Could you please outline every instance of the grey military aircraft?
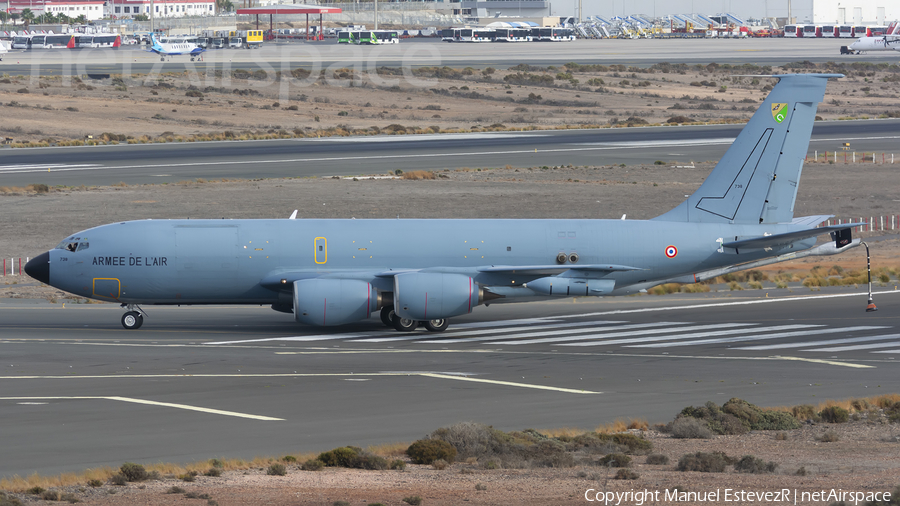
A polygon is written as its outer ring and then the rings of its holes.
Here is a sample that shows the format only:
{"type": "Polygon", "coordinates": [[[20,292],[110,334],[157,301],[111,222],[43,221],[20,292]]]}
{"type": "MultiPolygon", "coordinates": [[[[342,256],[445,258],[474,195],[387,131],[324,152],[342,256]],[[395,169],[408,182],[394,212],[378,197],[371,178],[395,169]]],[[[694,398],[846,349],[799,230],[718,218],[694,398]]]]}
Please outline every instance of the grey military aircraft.
{"type": "Polygon", "coordinates": [[[279,312],[292,313],[297,322],[318,326],[339,325],[366,319],[379,310],[383,322],[399,331],[412,331],[421,325],[430,331],[445,331],[451,318],[469,313],[479,304],[581,296],[610,296],[632,294],[668,282],[693,283],[724,274],[801,257],[837,254],[858,245],[847,225],[817,227],[830,216],[793,217],[794,203],[819,101],[823,100],[828,79],[843,76],[830,74],[778,75],[779,81],[699,189],[671,211],[650,220],[305,220],[299,219],[245,220],[145,220],[108,224],[74,234],[26,264],[26,272],[39,281],[83,297],[121,303],[126,310],[121,323],[127,330],[141,327],[145,313],[140,305],[264,304],[279,312]],[[817,236],[829,233],[833,240],[817,246],[817,236]]]}

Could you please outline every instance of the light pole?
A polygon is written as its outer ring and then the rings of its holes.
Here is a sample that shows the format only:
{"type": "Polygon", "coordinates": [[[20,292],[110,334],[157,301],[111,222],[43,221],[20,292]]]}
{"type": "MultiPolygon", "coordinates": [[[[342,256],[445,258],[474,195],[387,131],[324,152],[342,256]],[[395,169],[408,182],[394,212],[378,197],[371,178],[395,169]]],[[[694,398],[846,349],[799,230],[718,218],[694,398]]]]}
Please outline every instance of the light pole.
{"type": "Polygon", "coordinates": [[[877,311],[877,306],[874,304],[872,294],[872,288],[871,275],[870,260],[869,247],[866,241],[860,242],[865,246],[866,250],[867,262],[868,292],[868,301],[867,305],[866,312],[872,312],[877,311]]]}

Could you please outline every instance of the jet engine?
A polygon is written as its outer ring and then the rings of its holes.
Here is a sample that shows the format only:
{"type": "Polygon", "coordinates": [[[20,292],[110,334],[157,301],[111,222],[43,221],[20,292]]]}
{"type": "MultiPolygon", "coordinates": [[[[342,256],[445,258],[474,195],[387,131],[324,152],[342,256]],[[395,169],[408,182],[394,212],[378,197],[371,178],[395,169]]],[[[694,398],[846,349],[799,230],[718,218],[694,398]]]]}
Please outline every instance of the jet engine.
{"type": "Polygon", "coordinates": [[[320,326],[329,326],[349,323],[368,318],[372,312],[379,308],[379,297],[376,290],[370,283],[358,280],[340,279],[316,279],[297,280],[293,284],[293,307],[296,321],[306,324],[320,326]]]}
{"type": "Polygon", "coordinates": [[[571,278],[565,277],[552,276],[537,279],[527,283],[527,287],[536,292],[544,295],[565,297],[576,296],[596,296],[608,294],[615,288],[615,280],[606,279],[571,278]]]}
{"type": "Polygon", "coordinates": [[[470,313],[473,307],[484,301],[484,292],[471,277],[460,274],[410,272],[396,275],[394,279],[394,312],[402,318],[417,320],[428,320],[448,318],[470,313]]]}

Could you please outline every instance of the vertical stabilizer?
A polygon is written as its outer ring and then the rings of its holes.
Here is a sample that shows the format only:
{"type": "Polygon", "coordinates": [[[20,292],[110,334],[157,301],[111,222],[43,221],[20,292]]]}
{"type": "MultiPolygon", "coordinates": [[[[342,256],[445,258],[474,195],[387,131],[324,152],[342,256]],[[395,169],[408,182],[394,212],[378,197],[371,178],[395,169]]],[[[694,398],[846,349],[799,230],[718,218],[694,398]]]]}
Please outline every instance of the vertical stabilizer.
{"type": "Polygon", "coordinates": [[[779,81],[698,190],[680,205],[655,219],[663,221],[675,221],[749,224],[790,222],[793,217],[794,203],[804,160],[807,152],[818,103],[823,100],[828,78],[844,76],[838,74],[789,74],[776,76],[779,81]]]}

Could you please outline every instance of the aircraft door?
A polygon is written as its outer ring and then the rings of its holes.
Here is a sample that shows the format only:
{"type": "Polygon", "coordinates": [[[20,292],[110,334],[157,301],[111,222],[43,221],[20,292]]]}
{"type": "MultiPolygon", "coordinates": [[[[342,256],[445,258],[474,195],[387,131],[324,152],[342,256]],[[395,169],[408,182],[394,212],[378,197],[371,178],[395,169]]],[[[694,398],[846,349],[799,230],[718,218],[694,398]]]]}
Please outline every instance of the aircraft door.
{"type": "Polygon", "coordinates": [[[327,239],[324,237],[316,237],[314,240],[314,262],[317,264],[325,264],[327,261],[327,239]]]}

